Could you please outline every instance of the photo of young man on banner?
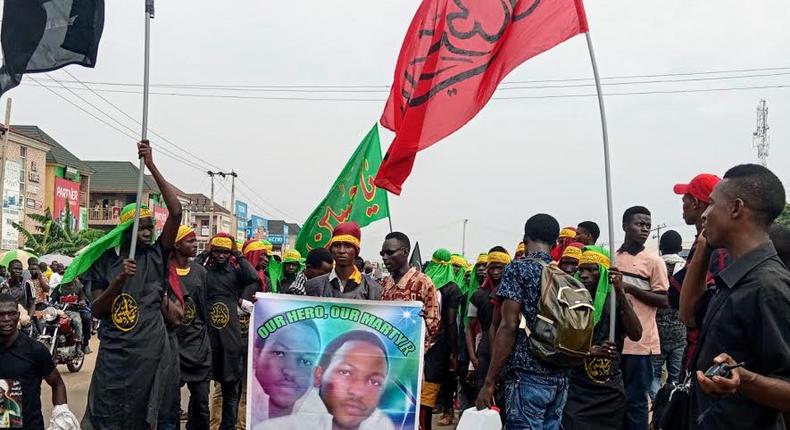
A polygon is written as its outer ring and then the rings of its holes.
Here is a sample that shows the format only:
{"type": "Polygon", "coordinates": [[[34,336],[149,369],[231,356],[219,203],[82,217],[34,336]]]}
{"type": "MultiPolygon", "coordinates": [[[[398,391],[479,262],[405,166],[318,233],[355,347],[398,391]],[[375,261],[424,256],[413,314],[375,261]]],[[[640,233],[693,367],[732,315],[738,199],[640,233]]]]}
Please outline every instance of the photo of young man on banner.
{"type": "Polygon", "coordinates": [[[248,428],[255,430],[323,429],[368,430],[416,430],[422,368],[424,326],[421,315],[422,305],[418,302],[375,302],[354,300],[298,297],[258,293],[251,324],[248,366],[248,428]]]}

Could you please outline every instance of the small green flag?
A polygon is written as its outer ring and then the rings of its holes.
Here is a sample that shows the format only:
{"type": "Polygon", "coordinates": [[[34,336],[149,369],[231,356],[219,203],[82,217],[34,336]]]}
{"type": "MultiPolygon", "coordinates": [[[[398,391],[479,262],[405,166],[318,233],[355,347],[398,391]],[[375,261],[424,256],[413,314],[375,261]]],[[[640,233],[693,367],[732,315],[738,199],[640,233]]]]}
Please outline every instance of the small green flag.
{"type": "Polygon", "coordinates": [[[378,126],[374,125],[353,154],[325,197],[304,224],[296,240],[296,249],[305,256],[311,249],[325,246],[331,238],[334,227],[343,222],[355,221],[362,227],[389,216],[389,212],[387,192],[374,186],[374,181],[382,160],[378,126]]]}

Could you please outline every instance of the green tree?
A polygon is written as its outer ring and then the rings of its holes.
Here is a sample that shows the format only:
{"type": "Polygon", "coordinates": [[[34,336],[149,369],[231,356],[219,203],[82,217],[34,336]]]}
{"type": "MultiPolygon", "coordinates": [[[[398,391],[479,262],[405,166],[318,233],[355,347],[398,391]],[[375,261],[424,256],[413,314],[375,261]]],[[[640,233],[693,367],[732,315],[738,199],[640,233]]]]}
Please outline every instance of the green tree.
{"type": "Polygon", "coordinates": [[[92,229],[84,229],[77,232],[72,231],[70,219],[66,219],[64,223],[52,217],[51,213],[48,208],[44,215],[32,214],[26,215],[37,224],[32,232],[17,223],[12,224],[26,239],[25,249],[37,255],[44,255],[57,253],[72,256],[78,251],[103,235],[103,231],[92,229]]]}
{"type": "Polygon", "coordinates": [[[779,224],[783,225],[787,227],[790,227],[790,204],[787,204],[784,210],[776,220],[775,222],[779,224]]]}

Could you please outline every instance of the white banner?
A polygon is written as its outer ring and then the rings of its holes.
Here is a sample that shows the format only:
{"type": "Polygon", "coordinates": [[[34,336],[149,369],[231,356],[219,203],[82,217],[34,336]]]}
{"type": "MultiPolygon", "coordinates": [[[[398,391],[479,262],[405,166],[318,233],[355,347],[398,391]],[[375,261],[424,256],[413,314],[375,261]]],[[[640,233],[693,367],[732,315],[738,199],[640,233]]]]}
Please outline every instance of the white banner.
{"type": "Polygon", "coordinates": [[[20,163],[16,161],[6,160],[5,165],[5,172],[3,184],[3,202],[2,215],[3,231],[1,247],[8,250],[15,249],[19,246],[18,237],[18,231],[13,227],[12,223],[19,223],[20,219],[21,202],[20,189],[20,163]]]}

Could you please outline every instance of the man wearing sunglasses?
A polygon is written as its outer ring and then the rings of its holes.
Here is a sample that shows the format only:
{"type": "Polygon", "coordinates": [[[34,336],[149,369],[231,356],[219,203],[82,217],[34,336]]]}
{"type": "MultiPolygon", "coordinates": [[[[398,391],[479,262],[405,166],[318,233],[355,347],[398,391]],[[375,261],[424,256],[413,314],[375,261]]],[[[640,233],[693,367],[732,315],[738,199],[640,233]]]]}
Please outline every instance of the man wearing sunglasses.
{"type": "MultiPolygon", "coordinates": [[[[423,316],[426,325],[425,350],[427,352],[436,339],[440,326],[440,310],[438,298],[439,293],[430,278],[413,267],[408,266],[409,254],[411,248],[409,238],[401,232],[392,232],[386,236],[380,254],[384,264],[389,274],[383,281],[383,287],[382,300],[391,301],[418,301],[423,303],[423,316]]],[[[420,419],[420,428],[429,428],[432,417],[426,409],[422,407],[420,419]]]]}

